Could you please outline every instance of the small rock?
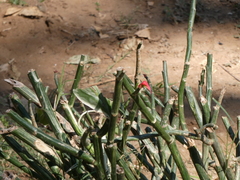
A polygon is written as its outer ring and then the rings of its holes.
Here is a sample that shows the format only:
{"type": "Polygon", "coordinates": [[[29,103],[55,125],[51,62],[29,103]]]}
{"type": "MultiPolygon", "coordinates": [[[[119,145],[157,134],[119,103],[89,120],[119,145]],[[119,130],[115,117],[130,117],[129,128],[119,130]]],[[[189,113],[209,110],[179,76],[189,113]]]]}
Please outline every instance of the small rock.
{"type": "Polygon", "coordinates": [[[152,1],[148,1],[147,3],[149,7],[153,7],[154,6],[154,2],[152,1]]]}

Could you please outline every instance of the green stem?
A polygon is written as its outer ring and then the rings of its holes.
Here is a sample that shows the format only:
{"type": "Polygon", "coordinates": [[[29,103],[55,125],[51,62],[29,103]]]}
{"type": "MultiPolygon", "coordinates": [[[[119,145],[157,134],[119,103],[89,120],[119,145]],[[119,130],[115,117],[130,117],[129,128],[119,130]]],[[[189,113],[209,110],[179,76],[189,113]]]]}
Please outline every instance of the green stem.
{"type": "Polygon", "coordinates": [[[111,170],[112,168],[111,175],[112,179],[116,180],[117,176],[116,175],[116,151],[114,143],[114,139],[115,135],[117,121],[119,117],[119,110],[121,101],[122,91],[122,79],[124,75],[124,72],[122,68],[118,68],[117,71],[115,84],[113,101],[112,105],[111,116],[109,125],[108,138],[107,148],[109,148],[109,159],[113,160],[109,162],[111,162],[111,170]]]}
{"type": "Polygon", "coordinates": [[[5,79],[6,82],[12,85],[14,90],[15,90],[19,93],[29,101],[34,103],[38,106],[41,107],[41,105],[37,96],[34,92],[22,83],[18,81],[11,79],[5,79]]]}
{"type": "Polygon", "coordinates": [[[117,179],[120,180],[125,180],[125,176],[124,169],[118,165],[117,166],[117,179]]]}
{"type": "MultiPolygon", "coordinates": [[[[125,156],[121,154],[117,151],[116,152],[116,159],[118,163],[123,169],[125,174],[125,178],[129,180],[134,180],[136,179],[134,175],[130,169],[130,165],[128,163],[125,158],[126,158],[125,156]]],[[[108,150],[110,149],[106,149],[106,151],[108,150]]]]}
{"type": "Polygon", "coordinates": [[[47,158],[54,164],[60,167],[63,167],[63,163],[59,157],[58,156],[54,149],[51,148],[41,140],[37,138],[36,137],[29,134],[23,129],[21,128],[19,128],[15,130],[10,133],[17,137],[30,146],[47,158]]]}
{"type": "Polygon", "coordinates": [[[187,99],[191,109],[196,120],[199,127],[202,127],[203,125],[203,121],[202,112],[196,99],[191,87],[187,86],[186,85],[185,90],[187,99]]]}
{"type": "Polygon", "coordinates": [[[34,70],[30,70],[28,74],[28,76],[37,95],[42,106],[43,111],[45,112],[48,118],[48,121],[53,131],[57,138],[65,142],[67,141],[66,138],[66,136],[58,120],[57,119],[50,101],[45,91],[45,87],[43,85],[41,80],[38,76],[36,72],[34,70]]]}
{"type": "MultiPolygon", "coordinates": [[[[201,140],[201,137],[198,137],[198,135],[191,133],[187,131],[177,130],[173,129],[171,130],[166,130],[166,132],[170,135],[172,135],[182,137],[182,136],[192,138],[190,139],[201,140]]],[[[126,141],[126,142],[129,141],[136,141],[152,138],[160,136],[158,133],[159,132],[153,132],[145,134],[131,136],[127,136],[126,141]]],[[[114,143],[117,143],[123,141],[123,137],[118,137],[114,139],[114,143]]],[[[107,143],[107,140],[103,139],[102,140],[103,143],[107,143]]]]}
{"type": "Polygon", "coordinates": [[[38,173],[39,178],[49,180],[55,180],[55,179],[50,172],[39,163],[26,149],[22,146],[13,138],[7,135],[3,135],[3,137],[6,141],[19,156],[32,168],[38,173]]]}
{"type": "Polygon", "coordinates": [[[236,146],[237,146],[236,149],[236,157],[240,157],[240,116],[237,116],[237,131],[236,146]]]}
{"type": "Polygon", "coordinates": [[[172,99],[169,99],[167,103],[165,103],[165,107],[163,112],[163,116],[161,124],[164,125],[166,125],[169,121],[169,117],[173,106],[174,98],[170,98],[172,99]]]}
{"type": "Polygon", "coordinates": [[[220,95],[218,100],[218,104],[217,102],[216,106],[213,107],[214,110],[213,113],[211,120],[211,123],[216,124],[217,122],[218,116],[220,109],[221,104],[225,93],[226,92],[225,88],[221,90],[220,95]]]}
{"type": "Polygon", "coordinates": [[[203,96],[203,88],[205,77],[205,69],[202,69],[200,76],[200,81],[199,79],[198,87],[199,97],[203,96]]]}
{"type": "Polygon", "coordinates": [[[162,127],[160,123],[156,118],[152,116],[152,114],[149,110],[145,105],[141,98],[140,99],[139,94],[135,94],[135,91],[133,94],[133,88],[129,83],[127,80],[128,79],[124,77],[123,80],[123,84],[126,89],[137,104],[139,108],[139,109],[149,121],[159,134],[166,142],[169,148],[178,167],[183,178],[183,179],[187,180],[189,179],[190,180],[190,177],[185,165],[181,157],[176,145],[175,139],[166,132],[166,128],[168,127],[162,127]]]}
{"type": "Polygon", "coordinates": [[[66,100],[66,97],[64,93],[64,83],[63,79],[64,75],[64,68],[63,66],[62,72],[60,78],[58,76],[59,72],[58,71],[54,71],[54,80],[56,87],[56,89],[54,93],[55,97],[54,98],[53,109],[56,110],[58,106],[59,102],[61,98],[61,97],[66,100]]]}
{"type": "Polygon", "coordinates": [[[28,104],[28,108],[32,123],[33,126],[37,128],[38,128],[37,121],[36,123],[35,115],[33,109],[32,103],[29,101],[28,104]]]}
{"type": "Polygon", "coordinates": [[[117,180],[117,161],[116,157],[117,147],[115,144],[110,144],[112,145],[107,145],[107,147],[105,147],[109,150],[107,150],[109,158],[109,160],[111,163],[111,179],[113,180],[117,180]]]}
{"type": "MultiPolygon", "coordinates": [[[[213,165],[215,170],[218,175],[219,180],[226,180],[226,177],[224,172],[222,168],[220,168],[222,167],[215,164],[213,165]]],[[[213,162],[217,162],[218,161],[215,153],[214,152],[212,148],[210,148],[210,154],[213,161],[213,162]]]]}
{"type": "Polygon", "coordinates": [[[184,68],[183,72],[179,89],[178,96],[179,115],[180,123],[183,130],[186,130],[187,128],[185,120],[184,109],[184,92],[186,81],[188,74],[190,63],[190,59],[192,47],[192,32],[194,21],[195,16],[196,12],[196,0],[192,0],[191,5],[190,15],[189,20],[187,36],[187,47],[186,51],[184,68]]]}
{"type": "Polygon", "coordinates": [[[151,94],[150,95],[151,103],[151,107],[150,105],[151,111],[153,116],[156,116],[156,112],[157,114],[155,107],[156,107],[155,104],[155,97],[152,85],[151,81],[145,73],[144,76],[146,79],[150,87],[151,94]]]}
{"type": "Polygon", "coordinates": [[[38,174],[34,171],[27,167],[23,164],[21,162],[20,163],[18,159],[13,157],[8,154],[10,153],[7,153],[3,152],[0,148],[0,157],[3,158],[15,166],[31,176],[32,177],[37,178],[35,179],[39,178],[38,174]]]}
{"type": "Polygon", "coordinates": [[[220,143],[217,138],[215,132],[209,132],[209,137],[214,140],[214,144],[213,142],[212,146],[215,152],[219,162],[228,180],[234,180],[235,178],[235,176],[231,168],[228,167],[228,164],[223,152],[222,147],[221,149],[220,143]]]}
{"type": "MultiPolygon", "coordinates": [[[[83,103],[80,101],[80,107],[82,108],[82,112],[87,112],[85,115],[87,120],[88,120],[88,125],[87,122],[86,121],[84,122],[86,127],[88,126],[89,123],[91,126],[94,126],[95,124],[92,118],[89,114],[87,110],[83,103]]],[[[82,118],[82,114],[81,116],[78,111],[73,107],[71,109],[75,116],[79,118],[79,119],[82,118]]],[[[83,119],[85,119],[84,117],[83,119]]]]}
{"type": "Polygon", "coordinates": [[[227,117],[223,116],[222,119],[222,120],[224,124],[225,128],[227,131],[230,137],[235,144],[238,145],[238,140],[237,142],[236,136],[234,132],[232,127],[231,126],[227,117]]]}
{"type": "Polygon", "coordinates": [[[98,179],[101,180],[102,180],[106,179],[105,174],[104,163],[103,159],[104,159],[103,157],[104,155],[101,142],[101,138],[99,137],[95,134],[91,137],[93,138],[93,143],[95,155],[96,164],[97,164],[98,175],[98,179]]]}
{"type": "Polygon", "coordinates": [[[63,100],[61,100],[61,103],[64,111],[67,117],[68,122],[69,122],[78,136],[82,136],[83,134],[83,129],[78,124],[68,102],[63,100]]]}
{"type": "Polygon", "coordinates": [[[129,132],[131,128],[133,122],[136,115],[137,109],[138,108],[136,104],[137,103],[134,103],[132,109],[131,108],[129,116],[125,122],[125,125],[123,129],[122,141],[120,147],[120,152],[124,152],[125,151],[125,147],[127,140],[129,132]]]}
{"type": "Polygon", "coordinates": [[[118,119],[120,103],[121,102],[122,90],[122,79],[124,75],[124,72],[122,68],[118,68],[120,69],[117,69],[116,79],[114,91],[114,94],[112,106],[111,115],[109,126],[108,137],[108,144],[112,144],[115,136],[116,124],[118,119]]]}
{"type": "Polygon", "coordinates": [[[210,122],[211,112],[210,107],[208,105],[207,99],[203,96],[200,97],[200,102],[202,106],[203,114],[203,125],[208,124],[210,122]]]}
{"type": "Polygon", "coordinates": [[[206,97],[208,104],[209,107],[211,107],[212,95],[212,54],[207,54],[207,58],[206,73],[206,83],[207,81],[206,88],[206,97]]]}
{"type": "Polygon", "coordinates": [[[84,63],[88,57],[85,55],[81,55],[77,70],[77,71],[75,75],[74,81],[71,89],[71,95],[69,101],[69,106],[72,107],[73,107],[76,97],[73,92],[73,90],[77,88],[80,81],[82,77],[84,69],[84,63]]]}
{"type": "Polygon", "coordinates": [[[127,145],[138,159],[152,174],[154,173],[154,169],[153,167],[144,156],[140,154],[134,146],[128,143],[127,144],[127,145]]]}
{"type": "Polygon", "coordinates": [[[170,96],[170,90],[168,76],[167,62],[165,61],[163,61],[163,69],[162,73],[164,85],[164,103],[165,105],[168,101],[170,96]]]}
{"type": "Polygon", "coordinates": [[[55,148],[67,153],[72,154],[72,155],[89,163],[95,165],[95,160],[88,154],[81,150],[79,150],[73,147],[68,144],[61,141],[48,135],[40,130],[34,127],[28,123],[16,113],[12,110],[7,110],[7,114],[17,123],[21,126],[28,132],[31,134],[35,135],[35,136],[43,141],[47,144],[55,147],[55,148]]]}
{"type": "Polygon", "coordinates": [[[197,170],[197,172],[201,180],[210,180],[209,176],[208,176],[207,172],[204,167],[204,165],[202,161],[198,151],[195,146],[192,146],[188,148],[188,149],[190,153],[190,155],[196,170],[197,170]]]}
{"type": "Polygon", "coordinates": [[[24,106],[21,102],[20,98],[16,95],[18,94],[12,93],[9,96],[9,98],[11,102],[11,104],[12,104],[15,111],[23,117],[30,123],[32,123],[30,119],[31,119],[30,115],[27,111],[24,106]]]}

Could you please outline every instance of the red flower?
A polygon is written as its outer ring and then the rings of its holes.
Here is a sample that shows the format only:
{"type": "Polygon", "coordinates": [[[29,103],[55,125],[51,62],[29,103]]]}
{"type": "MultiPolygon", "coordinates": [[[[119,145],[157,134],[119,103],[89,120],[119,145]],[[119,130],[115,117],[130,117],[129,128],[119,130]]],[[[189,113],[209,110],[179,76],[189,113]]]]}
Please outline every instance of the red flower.
{"type": "Polygon", "coordinates": [[[138,86],[139,89],[140,87],[140,89],[144,87],[146,87],[150,92],[151,90],[151,89],[147,81],[145,81],[141,82],[138,86]]]}

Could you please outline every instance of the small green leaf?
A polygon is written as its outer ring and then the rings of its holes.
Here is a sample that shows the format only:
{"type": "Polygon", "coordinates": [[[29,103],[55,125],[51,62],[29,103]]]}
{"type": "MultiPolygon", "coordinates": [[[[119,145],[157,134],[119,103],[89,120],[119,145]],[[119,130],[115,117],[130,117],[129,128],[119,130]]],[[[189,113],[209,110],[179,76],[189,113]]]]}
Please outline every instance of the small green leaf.
{"type": "Polygon", "coordinates": [[[101,112],[105,114],[105,116],[110,117],[111,115],[111,107],[112,101],[103,96],[103,95],[97,86],[94,86],[89,88],[83,89],[74,89],[73,92],[78,99],[84,104],[92,109],[97,110],[95,111],[101,112]]]}
{"type": "Polygon", "coordinates": [[[37,122],[39,122],[43,124],[44,125],[48,125],[49,123],[49,119],[45,112],[42,108],[38,108],[36,112],[36,118],[37,122]]]}

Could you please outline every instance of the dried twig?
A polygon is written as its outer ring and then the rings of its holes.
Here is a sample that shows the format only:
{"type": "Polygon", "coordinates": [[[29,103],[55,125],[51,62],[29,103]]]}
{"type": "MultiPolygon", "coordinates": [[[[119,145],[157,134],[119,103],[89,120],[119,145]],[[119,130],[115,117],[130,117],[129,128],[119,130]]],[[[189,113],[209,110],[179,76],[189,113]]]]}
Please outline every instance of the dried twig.
{"type": "Polygon", "coordinates": [[[225,68],[221,65],[219,64],[218,64],[221,68],[234,78],[236,80],[239,82],[240,82],[240,79],[239,79],[236,77],[225,68]]]}

